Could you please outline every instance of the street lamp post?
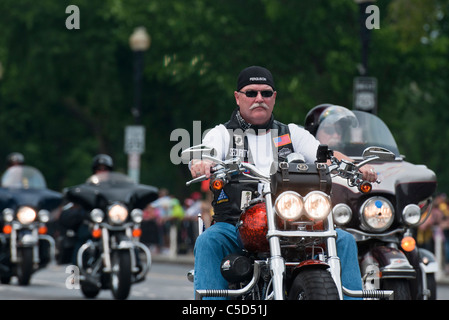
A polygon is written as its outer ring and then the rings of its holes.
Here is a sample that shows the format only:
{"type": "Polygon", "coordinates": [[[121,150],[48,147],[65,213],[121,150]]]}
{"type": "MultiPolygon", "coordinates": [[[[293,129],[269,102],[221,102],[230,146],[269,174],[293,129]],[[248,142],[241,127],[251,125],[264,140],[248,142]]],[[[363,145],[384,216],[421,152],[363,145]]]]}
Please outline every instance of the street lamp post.
{"type": "MultiPolygon", "coordinates": [[[[0,82],[1,82],[3,75],[3,67],[1,61],[0,62],[0,82]]],[[[1,94],[1,85],[0,87],[0,108],[1,106],[2,97],[1,94]]]]}
{"type": "Polygon", "coordinates": [[[141,124],[141,103],[142,85],[142,81],[144,65],[144,52],[149,49],[151,43],[151,39],[144,27],[137,27],[134,31],[129,40],[130,46],[134,53],[134,104],[131,110],[135,120],[135,124],[141,124]]]}
{"type": "Polygon", "coordinates": [[[373,77],[368,76],[368,60],[369,46],[371,38],[370,30],[366,27],[367,13],[367,7],[376,1],[374,0],[355,0],[353,1],[359,5],[359,17],[361,48],[361,63],[359,66],[359,70],[360,76],[354,78],[353,90],[354,108],[355,109],[377,114],[378,110],[377,101],[377,79],[373,77]]]}
{"type": "Polygon", "coordinates": [[[144,66],[144,52],[149,49],[151,43],[151,39],[144,27],[136,27],[129,40],[130,46],[134,53],[134,102],[131,110],[134,120],[134,125],[125,127],[125,151],[128,155],[128,175],[137,183],[139,183],[140,171],[140,155],[144,152],[145,138],[145,129],[142,125],[142,104],[141,100],[142,92],[142,82],[144,66]]]}

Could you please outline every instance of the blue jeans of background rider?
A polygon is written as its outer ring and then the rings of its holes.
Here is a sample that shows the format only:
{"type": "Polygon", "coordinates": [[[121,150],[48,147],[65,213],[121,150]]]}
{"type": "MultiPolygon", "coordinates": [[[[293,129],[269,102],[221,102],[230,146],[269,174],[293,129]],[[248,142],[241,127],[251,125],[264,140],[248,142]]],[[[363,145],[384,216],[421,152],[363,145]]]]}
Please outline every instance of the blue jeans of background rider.
{"type": "MultiPolygon", "coordinates": [[[[195,259],[194,286],[194,290],[205,289],[228,289],[228,284],[221,274],[220,269],[220,265],[223,258],[230,253],[240,252],[243,248],[237,236],[236,227],[228,223],[218,222],[213,225],[197,238],[194,251],[195,259]]],[[[342,285],[351,290],[362,290],[361,276],[357,256],[357,248],[356,243],[352,235],[340,229],[337,229],[338,238],[336,243],[338,255],[340,259],[342,272],[342,285]]],[[[349,297],[344,296],[344,299],[353,299],[349,297]]]]}

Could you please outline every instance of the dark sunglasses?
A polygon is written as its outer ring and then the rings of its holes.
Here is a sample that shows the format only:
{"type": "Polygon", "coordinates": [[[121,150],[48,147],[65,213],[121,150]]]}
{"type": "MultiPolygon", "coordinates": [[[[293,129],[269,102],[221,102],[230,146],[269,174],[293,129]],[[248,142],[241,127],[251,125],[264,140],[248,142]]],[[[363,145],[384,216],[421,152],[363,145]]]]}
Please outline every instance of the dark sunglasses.
{"type": "Polygon", "coordinates": [[[245,92],[239,91],[239,93],[242,93],[246,95],[246,97],[253,98],[257,97],[258,93],[259,92],[260,92],[262,97],[267,98],[272,97],[274,92],[275,91],[267,90],[248,90],[245,92]]]}

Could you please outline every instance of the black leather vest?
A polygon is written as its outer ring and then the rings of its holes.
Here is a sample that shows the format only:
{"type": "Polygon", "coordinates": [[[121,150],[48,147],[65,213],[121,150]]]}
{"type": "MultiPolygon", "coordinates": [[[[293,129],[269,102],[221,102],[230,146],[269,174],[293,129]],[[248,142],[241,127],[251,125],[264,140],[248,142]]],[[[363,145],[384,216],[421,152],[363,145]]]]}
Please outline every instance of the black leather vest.
{"type": "MultiPolygon", "coordinates": [[[[248,143],[246,133],[257,134],[270,134],[274,158],[277,154],[277,159],[272,159],[277,162],[281,161],[289,154],[293,152],[293,147],[288,126],[278,121],[274,120],[273,115],[267,124],[258,127],[252,126],[242,129],[245,125],[238,121],[238,107],[233,113],[230,120],[224,124],[230,135],[230,142],[226,155],[226,159],[240,157],[242,161],[254,164],[248,143]]],[[[218,222],[227,222],[232,224],[236,224],[246,202],[254,198],[258,188],[258,184],[250,182],[239,182],[237,178],[229,182],[222,190],[215,190],[211,189],[214,195],[212,203],[214,210],[214,220],[218,222]]]]}

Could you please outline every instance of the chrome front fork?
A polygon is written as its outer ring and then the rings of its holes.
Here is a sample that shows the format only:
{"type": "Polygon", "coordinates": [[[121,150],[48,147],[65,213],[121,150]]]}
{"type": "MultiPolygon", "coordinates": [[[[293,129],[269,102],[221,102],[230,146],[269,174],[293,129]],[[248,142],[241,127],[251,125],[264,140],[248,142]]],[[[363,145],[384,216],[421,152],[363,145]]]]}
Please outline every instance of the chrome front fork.
{"type": "MultiPolygon", "coordinates": [[[[269,262],[271,275],[273,282],[273,291],[275,300],[284,300],[284,293],[283,282],[285,271],[285,263],[284,259],[281,255],[281,250],[279,236],[274,235],[269,238],[269,242],[271,257],[269,262]]],[[[266,201],[267,215],[268,232],[276,230],[276,225],[275,216],[273,212],[273,206],[271,196],[271,187],[268,183],[264,185],[264,192],[266,192],[265,201],[266,201]]]]}
{"type": "MultiPolygon", "coordinates": [[[[328,259],[327,261],[330,267],[330,272],[333,279],[336,285],[339,295],[341,301],[343,297],[341,278],[341,267],[340,260],[337,254],[336,239],[335,237],[328,237],[327,240],[328,259]]],[[[332,233],[336,231],[335,230],[333,222],[332,213],[328,215],[328,228],[332,233]]]]}
{"type": "MultiPolygon", "coordinates": [[[[144,279],[152,264],[152,256],[150,251],[146,245],[138,241],[125,240],[117,244],[114,249],[123,250],[129,250],[131,257],[131,270],[135,275],[135,281],[138,282],[144,279]],[[144,253],[143,257],[145,261],[142,261],[142,269],[138,272],[136,253],[134,249],[140,249],[144,253]]],[[[107,228],[103,227],[102,230],[102,252],[101,257],[103,264],[102,271],[106,273],[112,272],[111,252],[112,250],[109,232],[107,228]]],[[[83,266],[83,253],[88,249],[94,249],[94,244],[90,240],[81,246],[77,253],[77,263],[82,273],[88,273],[83,266]]],[[[95,269],[90,273],[94,274],[100,271],[100,265],[93,268],[95,269]]]]}

